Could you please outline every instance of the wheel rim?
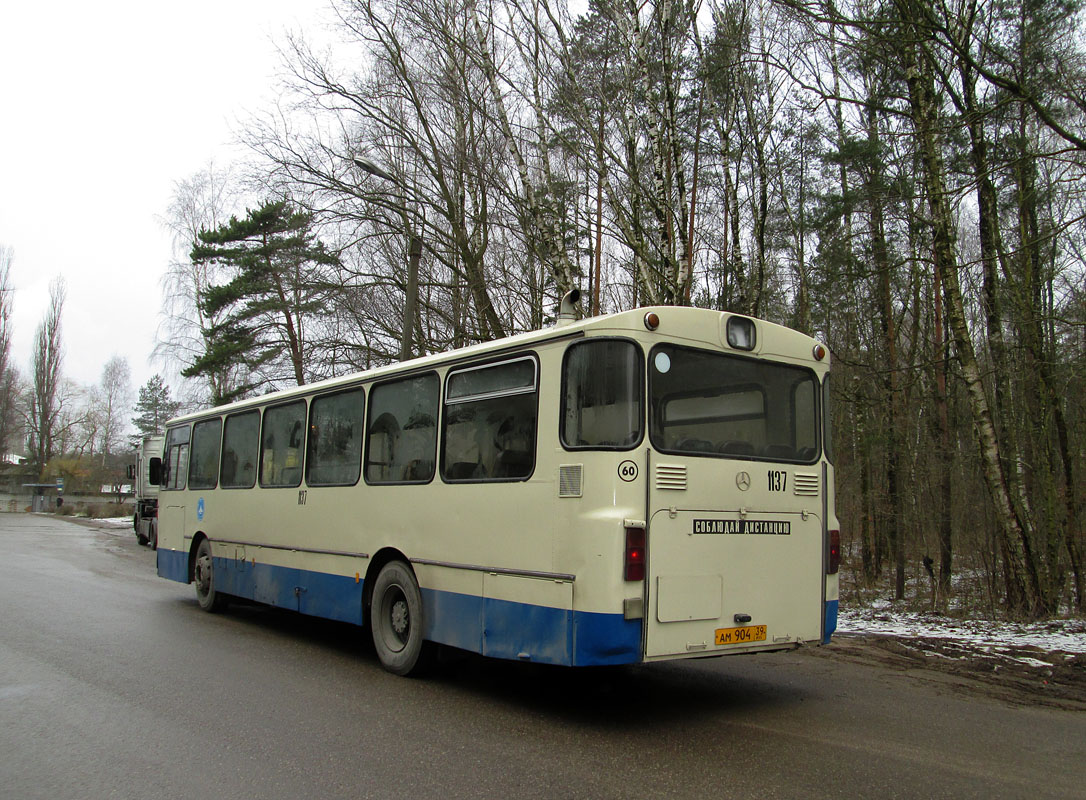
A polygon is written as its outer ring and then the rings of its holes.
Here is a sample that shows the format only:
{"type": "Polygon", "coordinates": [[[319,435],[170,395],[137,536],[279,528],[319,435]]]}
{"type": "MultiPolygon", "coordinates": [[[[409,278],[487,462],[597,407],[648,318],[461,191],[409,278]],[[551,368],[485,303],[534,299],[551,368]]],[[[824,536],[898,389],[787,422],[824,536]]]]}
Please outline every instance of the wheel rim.
{"type": "Polygon", "coordinates": [[[382,612],[380,617],[382,633],[382,637],[389,650],[396,652],[402,651],[410,639],[411,627],[411,619],[410,608],[407,597],[402,588],[397,583],[388,587],[382,599],[382,612]]]}

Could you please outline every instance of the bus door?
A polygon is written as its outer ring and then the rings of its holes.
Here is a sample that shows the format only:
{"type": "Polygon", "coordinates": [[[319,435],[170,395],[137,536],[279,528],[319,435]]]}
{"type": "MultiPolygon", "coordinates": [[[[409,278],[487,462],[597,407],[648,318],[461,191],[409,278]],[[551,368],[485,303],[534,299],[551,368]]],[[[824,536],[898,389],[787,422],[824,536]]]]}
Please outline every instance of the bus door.
{"type": "Polygon", "coordinates": [[[785,648],[821,639],[823,619],[824,484],[818,454],[816,378],[801,368],[676,347],[659,347],[650,363],[650,432],[654,447],[650,454],[647,564],[646,659],[785,648]]]}

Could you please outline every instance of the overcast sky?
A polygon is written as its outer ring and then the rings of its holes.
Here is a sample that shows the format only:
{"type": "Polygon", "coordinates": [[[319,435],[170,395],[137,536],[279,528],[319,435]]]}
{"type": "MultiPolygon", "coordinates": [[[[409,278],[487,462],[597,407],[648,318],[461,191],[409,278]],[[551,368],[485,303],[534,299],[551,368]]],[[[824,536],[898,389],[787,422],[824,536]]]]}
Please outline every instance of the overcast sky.
{"type": "Polygon", "coordinates": [[[12,360],[25,377],[30,373],[33,336],[46,308],[50,281],[62,274],[68,286],[62,322],[66,376],[82,384],[98,383],[104,363],[115,353],[129,359],[134,391],[159,369],[149,361],[161,308],[160,282],[170,255],[170,242],[158,220],[167,208],[175,181],[187,178],[212,160],[223,166],[240,156],[231,143],[240,120],[268,104],[280,65],[274,46],[285,30],[317,30],[327,13],[327,0],[192,0],[176,4],[106,0],[94,3],[59,0],[41,3],[12,1],[0,7],[0,244],[13,249],[14,317],[12,360]]]}

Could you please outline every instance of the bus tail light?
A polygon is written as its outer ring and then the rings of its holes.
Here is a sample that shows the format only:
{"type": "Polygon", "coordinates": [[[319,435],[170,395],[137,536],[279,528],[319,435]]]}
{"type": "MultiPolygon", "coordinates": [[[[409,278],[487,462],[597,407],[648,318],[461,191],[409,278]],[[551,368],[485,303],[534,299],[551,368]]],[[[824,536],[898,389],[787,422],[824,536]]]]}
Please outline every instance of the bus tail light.
{"type": "Polygon", "coordinates": [[[829,530],[829,545],[828,558],[826,574],[834,574],[838,573],[840,565],[840,530],[829,530]]]}
{"type": "Polygon", "coordinates": [[[640,581],[645,579],[645,547],[646,539],[644,527],[626,527],[625,536],[624,580],[629,581],[640,581]]]}

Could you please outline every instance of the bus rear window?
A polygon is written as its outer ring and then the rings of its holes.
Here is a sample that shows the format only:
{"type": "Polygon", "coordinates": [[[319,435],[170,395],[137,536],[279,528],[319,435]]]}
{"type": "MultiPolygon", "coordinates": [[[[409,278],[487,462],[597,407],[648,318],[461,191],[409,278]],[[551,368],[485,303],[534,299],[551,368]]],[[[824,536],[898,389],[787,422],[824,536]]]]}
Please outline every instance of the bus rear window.
{"type": "Polygon", "coordinates": [[[655,347],[650,357],[649,386],[651,411],[650,434],[654,447],[663,452],[811,463],[818,457],[817,381],[813,373],[800,367],[672,346],[655,347]]]}

